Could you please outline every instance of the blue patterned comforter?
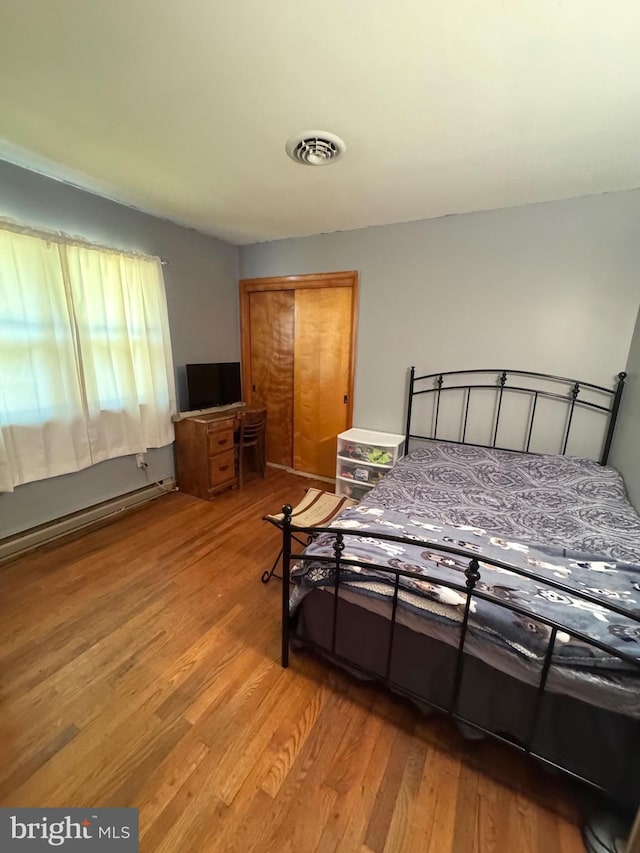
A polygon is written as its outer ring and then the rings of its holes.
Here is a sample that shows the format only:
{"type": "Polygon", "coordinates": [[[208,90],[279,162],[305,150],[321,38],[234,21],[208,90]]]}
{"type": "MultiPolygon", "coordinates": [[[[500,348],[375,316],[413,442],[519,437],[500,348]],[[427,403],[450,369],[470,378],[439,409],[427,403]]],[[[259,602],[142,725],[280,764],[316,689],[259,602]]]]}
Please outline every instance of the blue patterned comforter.
{"type": "Polygon", "coordinates": [[[469,525],[531,544],[551,545],[640,565],[640,517],[628,501],[621,476],[612,468],[602,466],[592,460],[550,455],[527,455],[492,449],[439,442],[427,442],[404,457],[362,501],[360,505],[384,507],[407,513],[414,513],[446,523],[469,525]]]}
{"type": "MultiPolygon", "coordinates": [[[[569,630],[558,632],[554,663],[575,668],[640,670],[616,657],[577,640],[568,632],[576,630],[640,661],[640,559],[640,518],[628,501],[618,472],[587,460],[550,456],[527,456],[495,450],[431,442],[411,452],[356,506],[342,513],[335,525],[345,530],[344,558],[358,560],[364,566],[343,568],[340,581],[369,597],[391,598],[395,574],[382,571],[382,567],[398,568],[463,585],[470,556],[478,555],[481,576],[476,586],[496,601],[473,600],[469,633],[532,661],[544,659],[550,628],[534,618],[540,615],[557,621],[569,630]],[[545,578],[562,581],[573,589],[595,595],[598,605],[545,584],[545,578]],[[492,558],[537,573],[532,580],[486,562],[492,558]],[[531,617],[521,616],[499,605],[499,601],[512,601],[525,608],[531,617]],[[406,537],[410,542],[392,543],[376,538],[376,532],[406,537]],[[456,556],[438,551],[438,544],[464,549],[469,556],[456,556]],[[610,601],[627,610],[633,618],[616,614],[606,607],[610,601]],[[363,532],[365,536],[349,536],[348,530],[363,532]]],[[[399,605],[447,625],[461,623],[466,595],[426,579],[401,577],[399,605]]],[[[294,604],[313,586],[332,586],[335,572],[329,564],[310,562],[292,572],[299,589],[294,604]]],[[[309,555],[332,556],[334,536],[323,533],[304,551],[309,555]]]]}

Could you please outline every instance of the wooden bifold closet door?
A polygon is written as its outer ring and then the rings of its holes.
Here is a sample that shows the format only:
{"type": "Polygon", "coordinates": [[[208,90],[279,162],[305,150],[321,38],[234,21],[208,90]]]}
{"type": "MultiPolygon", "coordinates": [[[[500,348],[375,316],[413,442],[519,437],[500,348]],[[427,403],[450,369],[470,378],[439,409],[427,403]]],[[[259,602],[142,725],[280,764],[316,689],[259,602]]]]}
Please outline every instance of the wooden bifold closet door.
{"type": "Polygon", "coordinates": [[[266,461],[311,474],[332,478],[335,474],[336,436],[351,426],[357,299],[357,273],[338,273],[309,276],[245,280],[240,283],[242,328],[244,398],[249,404],[265,406],[267,410],[266,461]]]}

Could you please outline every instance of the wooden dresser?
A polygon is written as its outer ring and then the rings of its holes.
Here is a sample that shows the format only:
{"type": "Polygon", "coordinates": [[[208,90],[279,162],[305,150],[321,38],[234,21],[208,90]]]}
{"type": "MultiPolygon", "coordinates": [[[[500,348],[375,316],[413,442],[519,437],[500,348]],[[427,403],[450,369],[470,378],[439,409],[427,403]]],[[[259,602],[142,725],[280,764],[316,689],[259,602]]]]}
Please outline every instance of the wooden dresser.
{"type": "Polygon", "coordinates": [[[175,423],[176,459],[178,486],[181,491],[208,500],[221,491],[238,485],[235,461],[234,434],[237,429],[237,422],[234,411],[189,417],[175,423]]]}

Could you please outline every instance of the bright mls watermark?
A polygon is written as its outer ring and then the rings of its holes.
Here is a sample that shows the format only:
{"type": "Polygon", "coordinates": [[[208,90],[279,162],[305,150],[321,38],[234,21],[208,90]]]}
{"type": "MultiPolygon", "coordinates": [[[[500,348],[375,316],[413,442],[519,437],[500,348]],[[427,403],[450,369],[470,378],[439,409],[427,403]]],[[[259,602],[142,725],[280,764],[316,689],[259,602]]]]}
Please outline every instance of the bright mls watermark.
{"type": "Polygon", "coordinates": [[[0,808],[0,853],[39,853],[56,849],[78,853],[139,853],[139,841],[138,810],[133,808],[103,808],[91,809],[69,808],[0,808]]]}

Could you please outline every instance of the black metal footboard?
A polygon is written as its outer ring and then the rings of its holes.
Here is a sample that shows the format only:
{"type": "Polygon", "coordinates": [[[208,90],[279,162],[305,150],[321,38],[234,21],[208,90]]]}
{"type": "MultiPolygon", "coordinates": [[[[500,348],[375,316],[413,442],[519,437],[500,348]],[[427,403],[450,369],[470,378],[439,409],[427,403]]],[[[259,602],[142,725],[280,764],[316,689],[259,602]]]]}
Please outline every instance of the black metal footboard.
{"type": "MultiPolygon", "coordinates": [[[[596,605],[635,623],[628,637],[640,637],[640,615],[614,602],[610,602],[562,582],[512,564],[473,553],[467,550],[430,541],[372,532],[328,527],[322,532],[331,536],[332,556],[292,552],[292,535],[318,533],[317,529],[293,526],[291,520],[291,506],[283,506],[282,667],[288,667],[291,640],[298,640],[313,647],[314,643],[298,632],[289,612],[289,586],[293,562],[299,566],[306,563],[323,564],[331,568],[333,597],[331,624],[328,630],[331,640],[328,646],[317,647],[322,654],[370,678],[381,682],[397,692],[446,714],[503,743],[531,755],[541,762],[593,787],[611,795],[612,791],[598,781],[574,770],[536,748],[536,736],[545,704],[549,696],[548,679],[559,634],[564,633],[629,665],[625,677],[637,678],[640,690],[640,656],[630,651],[637,646],[635,639],[629,642],[630,652],[624,652],[560,622],[538,614],[512,601],[499,598],[477,587],[483,563],[536,581],[545,586],[592,605],[596,605]],[[547,627],[548,639],[538,682],[535,689],[530,723],[525,737],[516,739],[491,730],[460,710],[460,696],[468,654],[467,643],[473,599],[482,599],[547,627]],[[350,549],[356,539],[364,536],[404,545],[425,545],[438,552],[463,558],[469,563],[459,584],[436,575],[429,575],[383,564],[375,565],[376,572],[385,572],[389,577],[390,622],[384,672],[375,671],[346,657],[338,651],[336,640],[344,599],[339,595],[345,570],[352,566],[371,570],[371,563],[345,557],[345,537],[349,540],[350,549]],[[466,597],[451,677],[449,695],[444,701],[436,701],[392,680],[392,659],[396,637],[399,627],[398,617],[400,581],[403,577],[431,583],[462,594],[466,597]]],[[[429,667],[429,660],[416,662],[416,666],[429,667]]]]}

